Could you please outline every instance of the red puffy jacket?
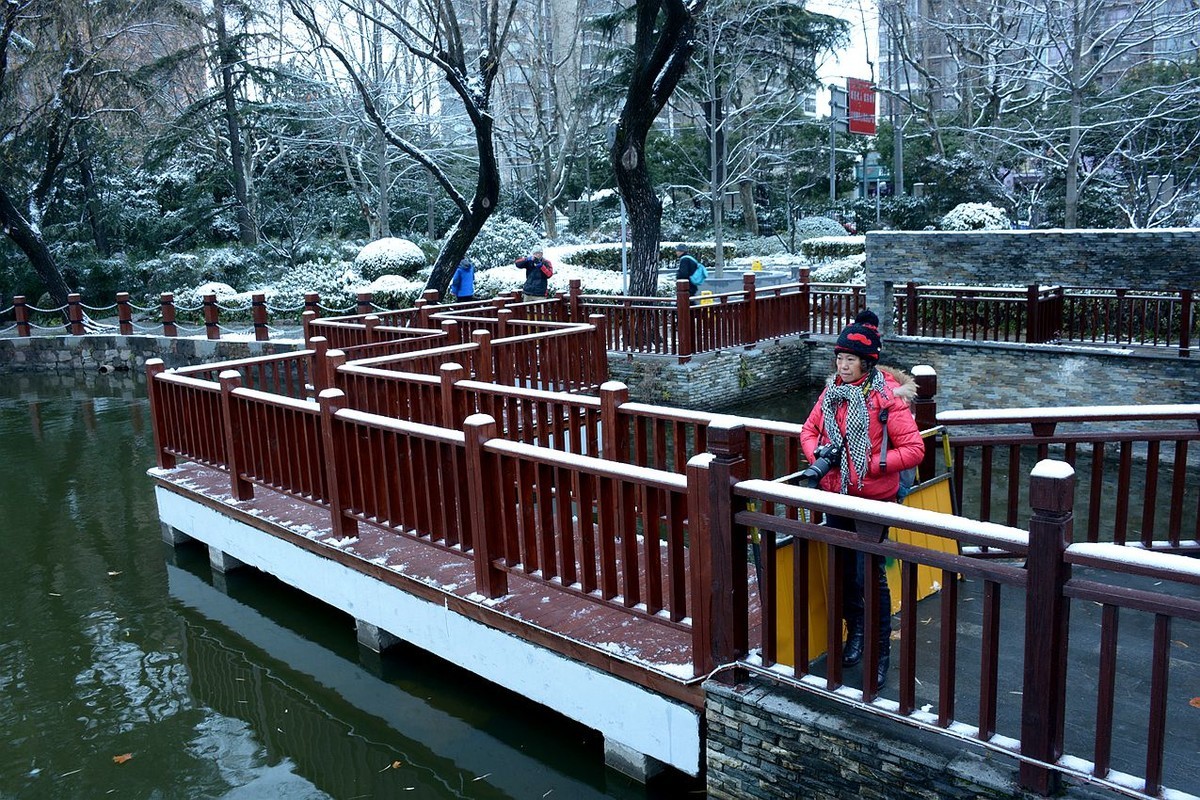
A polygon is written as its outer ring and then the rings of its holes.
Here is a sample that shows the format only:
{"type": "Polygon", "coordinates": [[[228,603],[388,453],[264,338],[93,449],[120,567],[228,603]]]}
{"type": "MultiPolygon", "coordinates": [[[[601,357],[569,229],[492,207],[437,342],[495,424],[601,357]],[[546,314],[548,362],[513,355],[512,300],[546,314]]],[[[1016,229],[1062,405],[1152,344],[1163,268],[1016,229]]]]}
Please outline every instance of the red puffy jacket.
{"type": "MultiPolygon", "coordinates": [[[[881,370],[885,380],[885,392],[869,391],[865,400],[869,419],[868,432],[871,445],[871,451],[861,490],[857,485],[857,476],[850,458],[843,452],[842,466],[850,470],[849,495],[887,501],[896,497],[901,471],[918,465],[924,457],[925,445],[907,403],[896,391],[900,386],[892,372],[881,370]],[[885,471],[880,471],[880,459],[884,425],[880,422],[880,411],[887,409],[888,448],[885,471]]],[[[812,463],[815,449],[831,440],[825,433],[822,406],[825,395],[823,391],[802,427],[801,444],[805,457],[812,463]]],[[[830,470],[819,483],[822,490],[839,493],[841,485],[840,468],[830,470]]],[[[847,405],[843,403],[837,408],[838,442],[845,441],[847,405]]],[[[855,385],[859,385],[869,377],[865,376],[855,385]]]]}

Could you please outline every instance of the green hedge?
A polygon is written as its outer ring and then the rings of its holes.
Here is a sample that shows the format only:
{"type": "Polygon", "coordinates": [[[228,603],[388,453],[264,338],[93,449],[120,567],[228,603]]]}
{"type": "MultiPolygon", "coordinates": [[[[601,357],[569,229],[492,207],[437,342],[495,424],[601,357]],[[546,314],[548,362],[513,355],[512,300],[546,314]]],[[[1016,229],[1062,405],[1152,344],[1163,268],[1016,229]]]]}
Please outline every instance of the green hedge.
{"type": "MultiPolygon", "coordinates": [[[[572,265],[589,268],[621,271],[621,250],[619,245],[605,245],[578,251],[571,255],[568,260],[572,265]]],[[[715,247],[711,244],[688,245],[689,253],[709,267],[715,263],[715,247]]],[[[660,246],[659,261],[673,264],[677,261],[673,244],[660,246]]],[[[723,248],[726,260],[733,258],[737,248],[731,244],[725,244],[723,248]]]]}
{"type": "Polygon", "coordinates": [[[800,243],[801,254],[810,259],[827,259],[840,258],[865,253],[865,236],[825,236],[806,240],[800,243]]]}

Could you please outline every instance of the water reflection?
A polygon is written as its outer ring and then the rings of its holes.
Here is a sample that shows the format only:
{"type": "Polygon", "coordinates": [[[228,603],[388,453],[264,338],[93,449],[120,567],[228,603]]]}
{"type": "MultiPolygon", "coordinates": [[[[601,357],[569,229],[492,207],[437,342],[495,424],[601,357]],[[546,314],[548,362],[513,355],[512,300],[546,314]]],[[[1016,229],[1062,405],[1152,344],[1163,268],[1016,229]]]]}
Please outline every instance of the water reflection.
{"type": "Polygon", "coordinates": [[[7,745],[0,757],[0,797],[45,798],[117,796],[134,798],[513,797],[674,797],[703,788],[676,775],[647,789],[603,767],[602,743],[595,734],[421,654],[408,651],[379,661],[359,652],[351,620],[255,572],[214,580],[202,551],[173,550],[162,543],[148,469],[154,461],[144,388],[134,376],[7,376],[0,384],[0,582],[0,734],[7,745]]]}

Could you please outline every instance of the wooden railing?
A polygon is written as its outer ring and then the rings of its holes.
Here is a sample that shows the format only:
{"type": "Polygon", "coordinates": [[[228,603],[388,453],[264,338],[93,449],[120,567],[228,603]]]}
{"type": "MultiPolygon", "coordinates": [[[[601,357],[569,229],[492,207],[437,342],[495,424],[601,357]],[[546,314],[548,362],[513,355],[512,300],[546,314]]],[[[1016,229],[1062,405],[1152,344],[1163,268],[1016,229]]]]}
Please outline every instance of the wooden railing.
{"type": "Polygon", "coordinates": [[[1150,549],[1200,553],[1200,502],[1194,480],[1187,473],[1197,454],[1189,445],[1200,440],[1200,404],[1172,406],[1103,406],[1087,408],[995,409],[983,411],[946,411],[937,414],[937,422],[947,427],[953,447],[959,507],[965,515],[982,520],[998,519],[1011,526],[1022,523],[1023,477],[1031,463],[1054,454],[1079,471],[1082,497],[1078,507],[1086,541],[1134,544],[1150,549]]]}
{"type": "Polygon", "coordinates": [[[911,282],[895,293],[896,329],[906,335],[1006,342],[1068,342],[1142,346],[1176,349],[1181,357],[1188,357],[1200,325],[1193,312],[1193,289],[1170,292],[1142,292],[1125,289],[1098,289],[1030,284],[1025,289],[989,287],[921,286],[911,282]]]}
{"type": "MultiPolygon", "coordinates": [[[[1172,658],[1172,623],[1200,624],[1199,575],[1194,560],[1165,553],[1144,553],[1131,560],[1126,549],[1110,544],[1071,544],[1073,472],[1061,462],[1041,461],[1030,471],[1029,501],[1032,508],[1028,531],[871,501],[849,503],[825,492],[756,480],[736,484],[729,536],[739,544],[757,529],[763,542],[761,650],[746,650],[750,630],[736,630],[717,662],[737,661],[809,691],[844,698],[848,690],[870,711],[1019,757],[1021,787],[1046,795],[1056,792],[1064,772],[1139,797],[1161,797],[1170,783],[1172,765],[1166,759],[1173,733],[1186,731],[1189,687],[1169,688],[1171,673],[1186,674],[1187,664],[1172,658]],[[861,693],[845,686],[841,660],[841,578],[844,561],[862,552],[868,573],[884,558],[901,562],[899,629],[899,703],[877,703],[875,676],[879,644],[867,636],[861,693]],[[810,571],[827,552],[827,658],[815,666],[809,661],[810,571]],[[792,664],[779,664],[778,538],[787,536],[795,591],[781,600],[794,607],[790,641],[797,643],[792,664]],[[933,551],[880,538],[886,525],[953,539],[965,550],[1003,552],[1020,560],[1001,562],[933,551]],[[1129,662],[1119,663],[1118,618],[1133,617],[1130,629],[1153,627],[1152,649],[1136,658],[1149,680],[1117,681],[1129,662]],[[919,566],[940,573],[939,611],[932,616],[916,602],[919,566]],[[857,520],[859,535],[806,522],[814,512],[834,513],[857,520]],[[979,661],[959,662],[966,628],[977,627],[979,661]],[[1001,671],[1001,652],[1021,647],[1019,676],[1001,671]],[[1148,720],[1141,734],[1114,728],[1114,718],[1148,720]],[[1090,714],[1094,724],[1081,721],[1064,734],[1066,714],[1090,714]],[[937,658],[918,657],[922,641],[936,641],[937,658]],[[1098,677],[1069,681],[1065,668],[1070,645],[1073,672],[1098,677]],[[970,707],[959,710],[958,698],[978,698],[970,707]],[[773,504],[775,514],[745,509],[773,504]]],[[[867,580],[866,630],[875,630],[879,589],[867,580]]],[[[717,614],[744,620],[745,596],[733,596],[717,614]]],[[[737,452],[722,454],[735,474],[740,467],[737,452]]],[[[726,534],[716,529],[709,535],[718,540],[726,534]]]]}
{"type": "MultiPolygon", "coordinates": [[[[1089,543],[1071,544],[1074,472],[1062,463],[1031,473],[1029,534],[1015,520],[999,525],[786,486],[769,480],[800,468],[799,426],[632,403],[621,384],[605,384],[596,397],[467,379],[471,363],[443,363],[500,343],[481,331],[472,344],[400,356],[397,364],[440,363],[428,376],[348,362],[321,340],[291,363],[301,364],[319,399],[285,396],[289,382],[276,380],[277,394],[245,388],[246,377],[260,374],[243,361],[175,374],[152,362],[149,385],[159,466],[170,469],[181,457],[228,471],[232,498],[245,501],[261,486],[328,508],[335,540],[355,537],[363,523],[471,557],[480,594],[501,597],[514,574],[672,628],[690,630],[696,676],[734,661],[838,698],[846,695],[840,664],[840,569],[853,552],[902,561],[900,702],[894,716],[1020,756],[1025,788],[1052,792],[1059,771],[1079,772],[1085,756],[1048,720],[1061,719],[1069,697],[1057,669],[1073,630],[1066,627],[1068,603],[1103,608],[1095,744],[1084,770],[1091,781],[1128,788],[1133,778],[1112,770],[1115,746],[1111,707],[1126,700],[1112,689],[1119,612],[1154,614],[1153,681],[1139,701],[1151,709],[1141,793],[1153,797],[1171,773],[1164,770],[1171,620],[1200,621],[1200,604],[1169,587],[1198,584],[1193,562],[1154,552],[1121,558],[1105,534],[1088,532],[1089,543]],[[793,668],[778,664],[776,533],[797,537],[795,576],[805,576],[816,544],[832,545],[825,676],[814,676],[802,643],[793,668]],[[977,601],[983,610],[979,705],[974,719],[956,713],[958,620],[964,604],[977,601]],[[939,666],[933,676],[917,676],[915,566],[940,570],[939,666]],[[1019,709],[1004,710],[1009,697],[997,668],[1000,631],[1009,627],[1000,598],[1023,597],[1025,650],[1019,709]],[[867,532],[893,526],[955,539],[966,554],[940,553],[879,538],[854,536],[807,522],[821,510],[854,517],[867,532]],[[747,549],[752,528],[761,532],[761,628],[750,629],[747,549]],[[1145,575],[1166,585],[1132,590],[1127,583],[1145,575]],[[969,596],[959,576],[969,577],[983,594],[969,596]],[[1076,564],[1088,580],[1071,576],[1076,564]]],[[[1187,443],[1199,436],[1200,406],[1116,410],[947,412],[936,419],[949,428],[961,500],[1005,480],[1007,497],[1025,497],[1023,447],[1042,460],[1060,447],[1068,463],[1082,462],[1080,444],[1102,447],[1110,435],[1057,433],[1056,423],[1184,420],[1189,430],[1122,435],[1119,474],[1129,475],[1134,453],[1145,447],[1147,486],[1164,456],[1174,465],[1170,508],[1187,507],[1187,443]],[[1030,424],[1034,430],[999,440],[958,432],[968,425],[1030,424]],[[1002,477],[975,448],[1009,448],[1009,473],[1002,477]],[[971,475],[981,476],[979,489],[963,487],[971,475]],[[1175,449],[1166,457],[1159,446],[1169,440],[1175,449]]],[[[920,369],[916,411],[922,428],[933,420],[936,377],[920,369]]],[[[1118,532],[1111,541],[1141,548],[1162,544],[1118,532]]],[[[542,379],[573,367],[538,357],[542,379]]],[[[1181,522],[1166,539],[1171,549],[1188,549],[1181,522]]],[[[797,577],[796,610],[807,608],[806,577],[797,577]]],[[[795,642],[807,642],[806,614],[796,612],[795,642]]],[[[869,667],[861,698],[869,704],[878,694],[869,667]]],[[[572,327],[540,334],[549,341],[578,334],[572,327]]],[[[867,643],[867,667],[878,659],[877,643],[867,643]]],[[[599,349],[601,325],[586,333],[599,349]]],[[[1151,489],[1142,514],[1158,505],[1151,489]]],[[[262,374],[292,375],[291,366],[262,374]]],[[[1120,482],[1117,499],[1134,491],[1120,482]]],[[[1106,484],[1092,472],[1088,484],[1106,484]]]]}

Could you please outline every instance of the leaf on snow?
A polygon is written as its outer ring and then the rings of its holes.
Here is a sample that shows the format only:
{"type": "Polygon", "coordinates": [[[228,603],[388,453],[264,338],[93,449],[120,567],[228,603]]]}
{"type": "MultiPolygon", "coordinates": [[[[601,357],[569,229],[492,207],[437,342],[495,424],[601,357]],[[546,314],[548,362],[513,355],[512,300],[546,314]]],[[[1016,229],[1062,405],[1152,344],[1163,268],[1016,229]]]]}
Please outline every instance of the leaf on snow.
{"type": "Polygon", "coordinates": [[[113,762],[117,764],[122,764],[132,759],[133,756],[132,753],[126,753],[124,754],[116,755],[112,757],[113,762]]]}

